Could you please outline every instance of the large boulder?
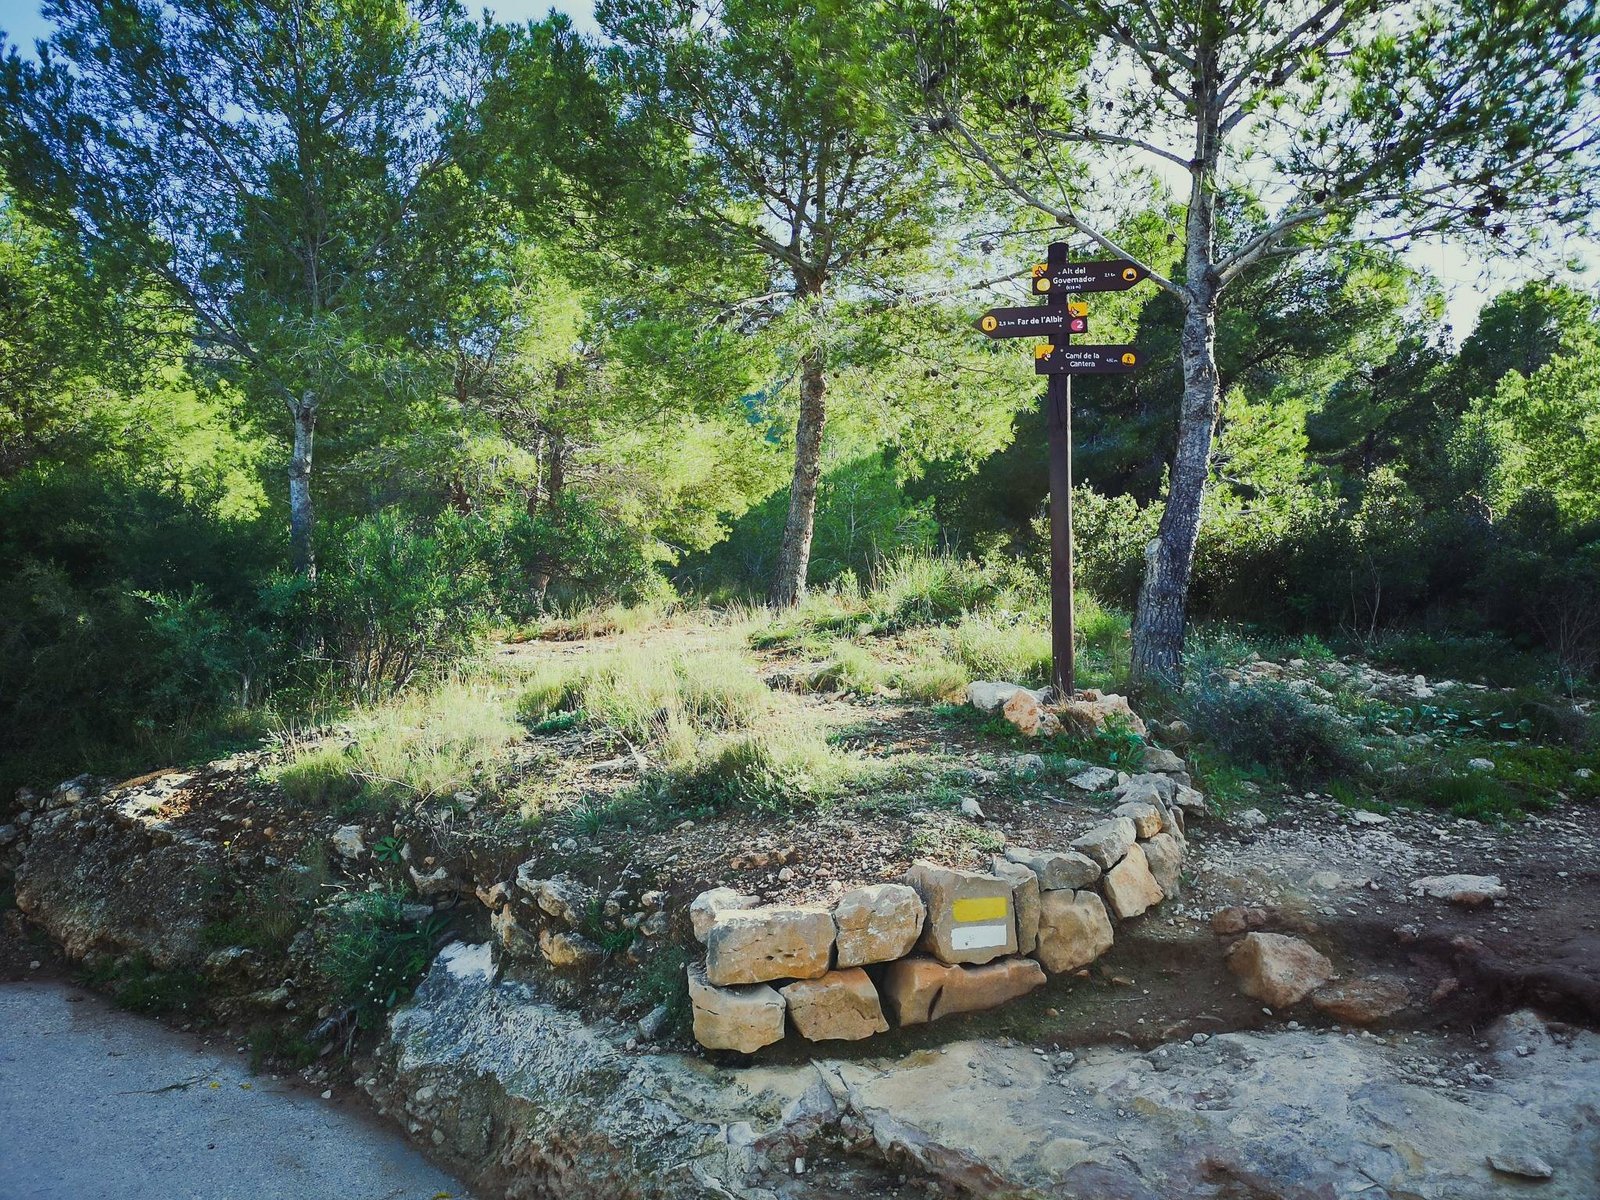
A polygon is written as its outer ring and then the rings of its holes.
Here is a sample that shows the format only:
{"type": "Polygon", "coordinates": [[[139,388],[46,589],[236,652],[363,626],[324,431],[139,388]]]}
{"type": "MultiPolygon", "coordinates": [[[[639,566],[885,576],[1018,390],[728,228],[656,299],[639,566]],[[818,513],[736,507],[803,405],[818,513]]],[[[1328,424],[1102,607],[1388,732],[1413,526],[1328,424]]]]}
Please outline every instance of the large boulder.
{"type": "Polygon", "coordinates": [[[1302,939],[1280,934],[1253,932],[1243,937],[1228,954],[1227,963],[1230,970],[1240,978],[1240,989],[1243,994],[1259,999],[1273,1008],[1285,1008],[1294,1005],[1330,979],[1334,972],[1333,963],[1302,939]]]}
{"type": "Polygon", "coordinates": [[[891,963],[885,970],[881,992],[898,1026],[921,1024],[951,1015],[988,1009],[1007,1003],[1043,984],[1047,979],[1038,962],[1025,958],[1009,958],[979,967],[943,964],[928,958],[914,957],[891,963]]]}
{"type": "Polygon", "coordinates": [[[697,1042],[710,1049],[723,1049],[749,1053],[781,1040],[785,1031],[785,1000],[775,989],[764,984],[722,988],[710,984],[701,966],[691,965],[687,970],[688,988],[692,1011],[693,1033],[697,1042]]]}
{"type": "Polygon", "coordinates": [[[789,1017],[797,1032],[809,1040],[859,1040],[888,1030],[878,994],[866,972],[857,966],[849,969],[831,971],[820,978],[794,982],[779,989],[787,1005],[789,1017]]]}
{"type": "Polygon", "coordinates": [[[1073,849],[1087,856],[1104,870],[1109,870],[1121,860],[1138,838],[1135,823],[1127,817],[1117,817],[1093,827],[1071,843],[1073,849]]]}
{"type": "Polygon", "coordinates": [[[1042,894],[1038,943],[1034,955],[1049,973],[1058,974],[1087,966],[1111,948],[1114,940],[1113,927],[1102,898],[1091,890],[1074,891],[1056,890],[1042,894]]]}
{"type": "Polygon", "coordinates": [[[719,887],[701,893],[691,902],[689,911],[692,929],[697,940],[704,944],[716,917],[720,912],[753,908],[759,906],[758,898],[740,893],[731,888],[719,887]]]}
{"type": "Polygon", "coordinates": [[[893,960],[909,953],[921,934],[925,915],[923,902],[915,890],[906,884],[888,883],[859,887],[845,893],[835,904],[833,915],[837,930],[837,967],[845,968],[893,960]]]}
{"type": "Polygon", "coordinates": [[[1005,852],[1005,859],[1028,868],[1037,878],[1041,891],[1062,890],[1074,890],[1092,885],[1101,875],[1101,866],[1086,855],[1074,850],[1063,851],[1037,850],[1025,847],[1008,847],[1005,852]]]}
{"type": "Polygon", "coordinates": [[[579,933],[555,931],[547,928],[540,931],[538,943],[541,954],[552,967],[561,970],[582,971],[592,969],[601,961],[603,954],[598,946],[579,933]]]}
{"type": "Polygon", "coordinates": [[[919,948],[946,963],[982,964],[1017,951],[1017,934],[1012,883],[998,876],[948,867],[925,860],[917,860],[904,879],[917,892],[926,907],[927,916],[919,948]]]}
{"type": "Polygon", "coordinates": [[[1141,761],[1141,771],[1154,773],[1179,774],[1186,772],[1187,766],[1183,758],[1172,751],[1160,747],[1146,746],[1143,751],[1141,761]]]}
{"type": "Polygon", "coordinates": [[[1040,886],[1038,877],[1027,867],[1001,856],[994,856],[992,860],[992,873],[1012,883],[1013,902],[1017,929],[1017,953],[1026,955],[1032,951],[1037,942],[1039,920],[1040,886]]]}
{"type": "Polygon", "coordinates": [[[721,911],[715,918],[706,938],[706,975],[709,982],[719,987],[759,983],[776,979],[803,979],[819,977],[829,971],[835,935],[834,921],[828,910],[815,906],[773,907],[721,911]]]}
{"type": "Polygon", "coordinates": [[[1109,909],[1119,919],[1125,920],[1141,915],[1164,898],[1163,892],[1150,871],[1142,845],[1136,844],[1129,847],[1123,859],[1104,876],[1101,884],[1109,909]]]}

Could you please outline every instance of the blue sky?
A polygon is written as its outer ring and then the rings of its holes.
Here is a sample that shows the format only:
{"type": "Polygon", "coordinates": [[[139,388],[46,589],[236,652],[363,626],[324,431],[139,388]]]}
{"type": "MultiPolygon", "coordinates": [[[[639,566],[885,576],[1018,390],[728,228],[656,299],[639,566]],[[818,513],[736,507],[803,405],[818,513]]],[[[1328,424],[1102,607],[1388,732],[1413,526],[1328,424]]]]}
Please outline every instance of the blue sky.
{"type": "MultiPolygon", "coordinates": [[[[1495,292],[1540,272],[1512,262],[1481,263],[1451,243],[1438,243],[1412,249],[1407,256],[1413,264],[1435,274],[1448,296],[1447,317],[1458,340],[1470,333],[1480,308],[1495,292]]],[[[580,31],[594,31],[593,0],[566,0],[553,4],[546,0],[467,0],[470,11],[485,6],[503,21],[519,21],[542,16],[552,8],[569,14],[580,31]]],[[[31,48],[33,41],[46,35],[49,28],[41,16],[37,0],[0,0],[0,29],[6,32],[10,41],[31,48]]],[[[1592,287],[1600,262],[1600,249],[1580,241],[1571,245],[1571,254],[1587,263],[1590,271],[1576,280],[1592,287]]]]}

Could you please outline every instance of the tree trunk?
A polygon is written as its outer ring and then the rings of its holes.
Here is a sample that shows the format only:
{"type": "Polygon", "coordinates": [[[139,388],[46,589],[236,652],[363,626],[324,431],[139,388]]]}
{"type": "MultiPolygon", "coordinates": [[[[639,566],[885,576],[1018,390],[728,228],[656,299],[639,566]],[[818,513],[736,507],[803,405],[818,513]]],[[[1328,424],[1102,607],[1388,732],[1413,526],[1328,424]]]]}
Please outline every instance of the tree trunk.
{"type": "Polygon", "coordinates": [[[290,549],[292,570],[311,579],[316,575],[312,538],[313,528],[313,506],[311,490],[311,475],[314,433],[317,414],[317,403],[314,394],[308,393],[302,397],[290,400],[288,404],[293,426],[293,444],[288,472],[290,512],[290,549]]]}
{"type": "Polygon", "coordinates": [[[548,477],[546,497],[552,508],[559,506],[565,484],[565,439],[561,434],[552,433],[548,439],[549,451],[548,477]]]}
{"type": "Polygon", "coordinates": [[[803,599],[814,531],[816,501],[821,469],[822,439],[826,413],[824,352],[819,346],[806,351],[801,361],[801,395],[796,437],[795,461],[786,526],[768,598],[772,607],[789,607],[803,599]]]}
{"type": "Polygon", "coordinates": [[[1211,451],[1219,410],[1219,382],[1215,354],[1216,319],[1219,285],[1214,265],[1215,203],[1214,175],[1218,128],[1214,87],[1215,52],[1202,46],[1199,76],[1204,82],[1196,97],[1196,148],[1186,226],[1184,321],[1180,344],[1184,380],[1177,445],[1170,473],[1169,492],[1156,539],[1145,548],[1145,570],[1132,632],[1132,681],[1135,688],[1179,685],[1186,624],[1187,603],[1211,451]]]}

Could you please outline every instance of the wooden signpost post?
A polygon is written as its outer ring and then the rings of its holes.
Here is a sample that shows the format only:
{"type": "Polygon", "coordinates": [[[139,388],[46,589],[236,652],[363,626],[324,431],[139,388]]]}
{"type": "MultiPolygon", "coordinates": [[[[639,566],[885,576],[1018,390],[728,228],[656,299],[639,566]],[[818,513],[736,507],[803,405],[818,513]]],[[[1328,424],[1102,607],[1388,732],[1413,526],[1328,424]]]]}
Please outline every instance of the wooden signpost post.
{"type": "Polygon", "coordinates": [[[1045,298],[1044,306],[992,309],[977,322],[977,328],[991,338],[1042,336],[1050,340],[1035,347],[1035,372],[1047,376],[1046,407],[1049,462],[1051,553],[1052,684],[1058,700],[1072,697],[1076,693],[1074,656],[1071,437],[1071,379],[1073,374],[1110,374],[1131,372],[1140,366],[1140,354],[1129,345],[1071,346],[1070,335],[1087,332],[1087,305],[1068,298],[1074,293],[1127,290],[1147,276],[1144,270],[1128,260],[1068,263],[1066,243],[1050,243],[1046,261],[1032,269],[1032,291],[1045,298]]]}

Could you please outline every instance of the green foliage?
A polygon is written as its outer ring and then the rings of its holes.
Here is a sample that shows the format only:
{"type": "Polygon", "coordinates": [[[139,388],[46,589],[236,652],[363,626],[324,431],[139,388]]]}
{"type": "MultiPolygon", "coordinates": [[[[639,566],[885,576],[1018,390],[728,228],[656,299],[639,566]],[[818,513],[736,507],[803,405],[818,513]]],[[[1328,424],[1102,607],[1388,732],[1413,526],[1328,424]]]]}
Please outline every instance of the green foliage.
{"type": "Polygon", "coordinates": [[[413,924],[405,916],[406,897],[398,892],[368,892],[350,898],[331,910],[319,943],[317,969],[339,1002],[354,1009],[361,1028],[374,1028],[388,1011],[407,998],[430,964],[448,926],[444,918],[435,915],[413,924]]]}
{"type": "Polygon", "coordinates": [[[1313,778],[1350,769],[1356,762],[1354,738],[1336,713],[1316,706],[1280,683],[1231,684],[1220,673],[1203,663],[1197,666],[1181,697],[1181,710],[1187,722],[1204,740],[1237,763],[1272,767],[1295,779],[1313,778]]]}
{"type": "Polygon", "coordinates": [[[131,1012],[155,1015],[180,1013],[197,1014],[203,1012],[205,1001],[205,981],[201,976],[184,968],[158,969],[145,954],[137,954],[122,960],[106,960],[85,970],[80,977],[89,986],[109,989],[114,1004],[131,1012]]]}

